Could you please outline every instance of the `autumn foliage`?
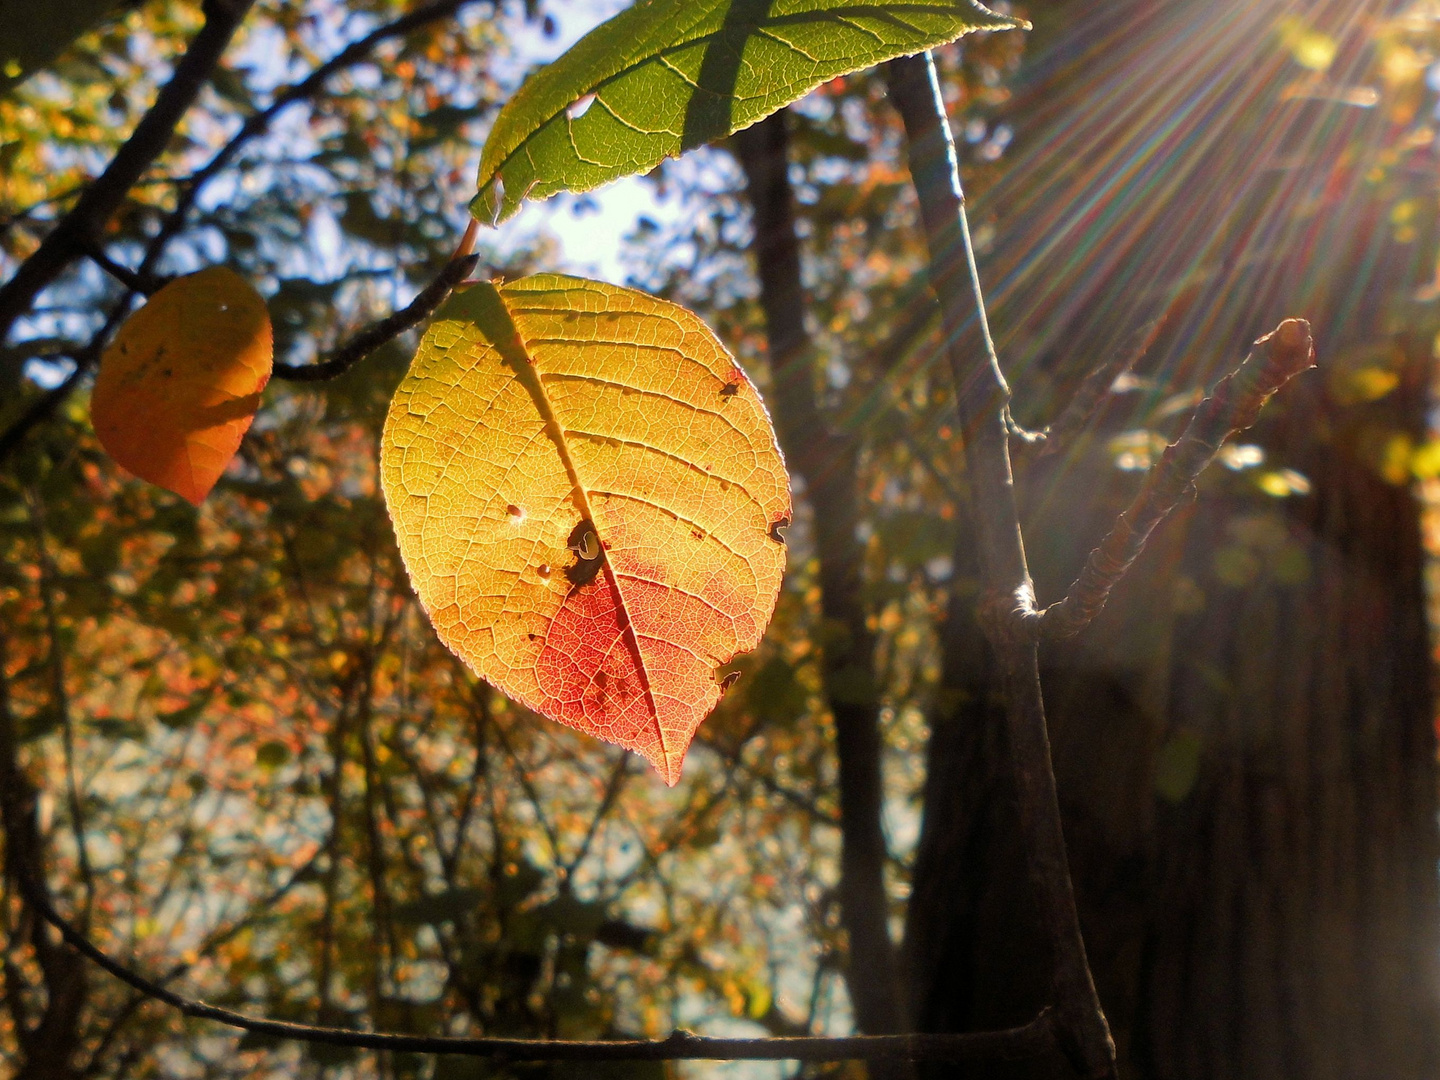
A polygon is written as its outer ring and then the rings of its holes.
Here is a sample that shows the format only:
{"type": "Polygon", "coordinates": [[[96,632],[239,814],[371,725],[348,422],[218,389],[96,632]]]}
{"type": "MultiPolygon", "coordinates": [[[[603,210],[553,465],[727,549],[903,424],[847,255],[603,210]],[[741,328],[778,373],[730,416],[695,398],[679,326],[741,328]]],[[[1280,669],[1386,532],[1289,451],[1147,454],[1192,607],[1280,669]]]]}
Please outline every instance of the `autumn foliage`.
{"type": "Polygon", "coordinates": [[[791,520],[788,481],[767,415],[752,384],[702,321],[682,308],[628,289],[546,274],[495,287],[483,282],[462,291],[437,315],[389,409],[381,461],[386,497],[410,577],[442,640],[493,685],[541,714],[644,755],[670,785],[675,783],[694,731],[720,698],[730,659],[757,646],[773,611],[786,563],[781,529],[791,520]]]}

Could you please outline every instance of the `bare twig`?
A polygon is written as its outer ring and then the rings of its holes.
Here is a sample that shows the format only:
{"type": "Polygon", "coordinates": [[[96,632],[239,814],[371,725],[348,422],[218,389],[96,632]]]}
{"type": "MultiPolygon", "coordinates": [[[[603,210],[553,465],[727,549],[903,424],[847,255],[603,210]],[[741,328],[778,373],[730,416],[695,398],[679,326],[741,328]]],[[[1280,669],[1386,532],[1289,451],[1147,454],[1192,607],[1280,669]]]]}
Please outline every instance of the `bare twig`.
{"type": "MultiPolygon", "coordinates": [[[[1010,465],[1009,391],[985,329],[984,306],[969,233],[957,157],[933,61],[928,54],[890,62],[886,71],[889,93],[906,127],[911,175],[917,192],[955,390],[957,419],[963,438],[973,517],[976,523],[984,594],[1009,597],[1032,594],[1010,465]],[[967,322],[979,317],[986,353],[975,363],[959,347],[967,322]],[[978,311],[966,303],[969,292],[978,311]]],[[[1114,1076],[1114,1046],[1093,984],[1076,913],[1056,795],[1034,641],[1015,633],[1006,620],[985,619],[1005,697],[1007,726],[1016,781],[1021,824],[1039,908],[1054,955],[1053,992],[1059,1043],[1082,1077],[1114,1076]]]]}
{"type": "Polygon", "coordinates": [[[78,256],[87,250],[142,175],[166,147],[179,123],[206,82],[254,0],[206,0],[203,6],[206,19],[156,101],[98,179],[86,189],[77,202],[0,291],[0,341],[4,341],[16,319],[29,310],[36,296],[78,256]]]}
{"type": "Polygon", "coordinates": [[[1081,381],[1054,421],[1046,428],[1036,456],[1046,457],[1068,448],[1075,438],[1088,427],[1097,410],[1110,394],[1117,379],[1129,372],[1143,359],[1163,328],[1164,320],[1160,319],[1143,325],[1130,335],[1108,360],[1091,370],[1081,381]]]}
{"type": "Polygon", "coordinates": [[[1114,586],[1138,557],[1153,531],[1185,497],[1227,438],[1254,425],[1266,401],[1293,377],[1314,366],[1315,352],[1307,321],[1291,318],[1254,343],[1256,347],[1236,369],[1224,377],[1195,411],[1180,438],[1167,448],[1134,500],[1099,546],[1095,548],[1065,598],[1041,611],[1021,611],[1022,622],[1033,636],[1047,638],[1071,637],[1090,623],[1103,607],[1114,586]]]}
{"type": "Polygon", "coordinates": [[[132,292],[147,296],[151,295],[160,288],[163,282],[152,276],[143,276],[111,259],[99,244],[91,244],[85,253],[96,265],[132,292]]]}
{"type": "Polygon", "coordinates": [[[479,260],[479,255],[466,255],[449,261],[433,281],[422,290],[408,306],[370,325],[341,346],[331,357],[320,363],[305,365],[276,364],[273,373],[276,378],[300,382],[322,381],[338,377],[380,347],[425,319],[439,307],[459,283],[473,271],[479,260]]]}
{"type": "Polygon", "coordinates": [[[1054,1048],[1056,1038],[1051,1014],[1047,1009],[1026,1025],[994,1032],[835,1037],[713,1038],[678,1029],[664,1040],[568,1041],[478,1037],[429,1036],[399,1033],[367,1032],[257,1018],[179,995],[110,957],[58,913],[33,878],[25,876],[18,883],[28,902],[74,949],[132,988],[189,1016],[272,1037],[346,1047],[416,1053],[452,1054],[510,1061],[753,1060],[958,1060],[975,1061],[1015,1060],[1041,1055],[1054,1048]]]}

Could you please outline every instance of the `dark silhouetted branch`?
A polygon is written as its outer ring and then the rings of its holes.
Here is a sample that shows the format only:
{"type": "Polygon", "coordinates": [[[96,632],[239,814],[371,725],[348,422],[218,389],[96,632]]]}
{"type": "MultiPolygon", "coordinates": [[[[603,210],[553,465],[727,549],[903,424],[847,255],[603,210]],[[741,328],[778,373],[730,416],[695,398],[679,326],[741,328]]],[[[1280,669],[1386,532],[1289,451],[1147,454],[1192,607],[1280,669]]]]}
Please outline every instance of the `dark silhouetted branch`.
{"type": "MultiPolygon", "coordinates": [[[[910,167],[930,256],[932,286],[940,303],[945,342],[955,387],[957,419],[963,439],[972,515],[977,527],[983,596],[1033,596],[1015,497],[1010,458],[1009,390],[990,342],[964,204],[957,157],[932,59],[927,54],[891,62],[886,68],[887,86],[907,132],[910,167]],[[973,318],[980,321],[986,351],[976,359],[961,352],[962,333],[973,318]]],[[[1052,770],[1035,643],[1002,619],[982,618],[982,622],[993,646],[1006,706],[1006,720],[1018,796],[1021,826],[1040,913],[1054,954],[1053,992],[1057,1031],[1062,1048],[1082,1077],[1114,1076],[1114,1046],[1093,984],[1076,913],[1052,770]]]]}
{"type": "Polygon", "coordinates": [[[57,912],[33,877],[26,876],[18,883],[28,903],[74,949],[134,989],[189,1016],[276,1038],[345,1047],[403,1052],[460,1055],[512,1061],[765,1060],[841,1061],[846,1060],[927,1060],[982,1061],[1015,1060],[1042,1055],[1056,1046],[1052,1015],[1048,1010],[1023,1026],[994,1032],[835,1037],[714,1038],[677,1030],[664,1040],[573,1041],[441,1036],[359,1031],[257,1018],[179,995],[110,957],[57,912]]]}
{"type": "Polygon", "coordinates": [[[254,0],[209,0],[204,5],[205,21],[154,103],[98,179],[86,189],[77,202],[0,290],[0,342],[4,341],[16,320],[29,310],[36,296],[58,276],[75,258],[87,250],[142,175],[167,146],[177,126],[208,79],[254,0]]]}
{"type": "Polygon", "coordinates": [[[289,106],[316,96],[332,76],[368,59],[377,47],[387,41],[407,34],[425,25],[450,16],[480,0],[436,0],[415,9],[347,46],[300,81],[279,90],[269,105],[248,118],[237,133],[204,165],[180,184],[175,206],[166,217],[148,247],[141,269],[142,274],[151,271],[171,239],[181,231],[190,212],[204,187],[227,167],[245,145],[267,132],[275,118],[289,106]]]}
{"type": "Polygon", "coordinates": [[[160,279],[150,276],[143,276],[111,259],[98,244],[92,244],[85,253],[97,266],[132,292],[147,296],[151,295],[160,288],[163,283],[160,279]]]}
{"type": "Polygon", "coordinates": [[[338,377],[377,349],[430,316],[445,300],[459,283],[472,272],[478,263],[479,256],[467,255],[448,262],[433,281],[422,290],[408,306],[370,325],[341,346],[331,357],[320,363],[305,365],[276,364],[273,373],[276,378],[300,382],[324,381],[338,377]]]}
{"type": "Polygon", "coordinates": [[[1033,636],[1048,638],[1072,637],[1090,623],[1101,610],[1113,588],[1137,558],[1156,527],[1175,509],[1213,460],[1226,439],[1253,426],[1268,399],[1296,375],[1314,366],[1315,351],[1307,321],[1286,318],[1275,330],[1255,342],[1256,347],[1235,370],[1221,379],[1212,393],[1196,409],[1180,438],[1168,447],[1132,503],[1099,546],[1094,549],[1066,597],[1042,611],[1025,611],[1021,604],[1021,620],[1033,636]]]}

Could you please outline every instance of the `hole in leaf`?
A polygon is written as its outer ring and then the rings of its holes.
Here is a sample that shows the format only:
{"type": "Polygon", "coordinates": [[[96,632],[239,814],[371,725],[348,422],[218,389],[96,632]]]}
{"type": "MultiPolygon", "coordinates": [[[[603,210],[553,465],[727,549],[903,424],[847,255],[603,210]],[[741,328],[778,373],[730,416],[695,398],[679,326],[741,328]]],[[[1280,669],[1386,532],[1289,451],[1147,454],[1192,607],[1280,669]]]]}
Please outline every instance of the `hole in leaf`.
{"type": "Polygon", "coordinates": [[[572,530],[567,542],[567,548],[577,555],[576,563],[566,569],[566,576],[576,588],[589,583],[596,577],[603,563],[601,543],[592,523],[585,519],[581,519],[572,530]]]}
{"type": "Polygon", "coordinates": [[[577,119],[585,114],[596,99],[596,93],[591,93],[581,97],[569,105],[566,110],[567,116],[571,119],[577,119]]]}

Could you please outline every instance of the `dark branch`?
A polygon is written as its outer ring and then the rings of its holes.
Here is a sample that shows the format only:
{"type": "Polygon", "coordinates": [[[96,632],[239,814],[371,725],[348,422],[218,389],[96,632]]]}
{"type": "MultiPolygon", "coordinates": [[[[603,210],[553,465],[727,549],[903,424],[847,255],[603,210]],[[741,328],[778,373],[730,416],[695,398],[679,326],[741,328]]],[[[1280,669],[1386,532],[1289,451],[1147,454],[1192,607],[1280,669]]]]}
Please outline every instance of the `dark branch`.
{"type": "Polygon", "coordinates": [[[162,282],[153,276],[148,275],[144,276],[116,262],[97,244],[89,247],[85,254],[100,268],[132,292],[147,296],[151,295],[161,287],[162,282]]]}
{"type": "Polygon", "coordinates": [[[181,184],[175,206],[162,223],[148,250],[141,269],[143,273],[151,270],[168,243],[179,232],[205,185],[226,167],[246,144],[267,132],[275,117],[291,105],[314,97],[335,74],[367,59],[380,44],[409,33],[424,25],[452,15],[478,0],[438,0],[420,7],[374,31],[343,49],[300,81],[278,91],[269,106],[249,117],[238,132],[204,165],[181,184]]]}
{"type": "Polygon", "coordinates": [[[276,364],[273,373],[276,378],[300,382],[324,381],[338,377],[377,349],[430,316],[445,300],[457,285],[474,270],[480,258],[476,254],[450,260],[433,281],[422,290],[408,306],[370,325],[341,346],[329,359],[319,363],[307,365],[276,364]]]}
{"type": "Polygon", "coordinates": [[[1226,439],[1253,426],[1267,400],[1293,377],[1314,366],[1315,352],[1307,321],[1287,318],[1274,331],[1255,342],[1256,347],[1237,369],[1224,377],[1196,410],[1180,438],[1168,447],[1132,503],[1102,542],[1092,553],[1066,597],[1041,612],[1020,612],[1029,631],[1036,637],[1061,638],[1072,636],[1089,624],[1103,607],[1114,586],[1138,557],[1155,528],[1174,510],[1214,458],[1226,439]]]}
{"type": "MultiPolygon", "coordinates": [[[[884,880],[887,847],[882,825],[883,788],[879,690],[875,676],[875,641],[864,596],[864,551],[856,539],[860,445],[854,432],[831,428],[814,386],[819,352],[806,329],[807,298],[802,282],[800,243],[794,220],[794,197],[788,177],[789,145],[786,110],[736,134],[732,146],[747,178],[746,192],[754,213],[754,254],[774,387],[771,407],[785,457],[805,480],[808,501],[814,509],[814,543],[819,565],[821,615],[836,630],[823,644],[822,684],[835,723],[841,833],[840,908],[849,946],[845,975],[858,1029],[875,1035],[907,1031],[884,880]]],[[[889,1069],[876,1080],[894,1080],[905,1071],[889,1069]]]]}
{"type": "Polygon", "coordinates": [[[26,410],[0,434],[0,462],[4,461],[8,456],[23,440],[30,430],[50,417],[68,397],[78,384],[84,372],[84,366],[77,362],[76,368],[61,383],[34,400],[26,410]]]}
{"type": "MultiPolygon", "coordinates": [[[[976,522],[983,594],[1012,597],[1032,594],[1010,463],[1009,390],[985,328],[985,317],[954,144],[933,62],[928,53],[891,62],[886,68],[887,89],[906,129],[911,177],[916,188],[956,397],[956,417],[963,437],[972,519],[976,522]],[[980,325],[984,351],[972,359],[961,348],[965,330],[973,319],[980,325]]],[[[987,619],[999,679],[1004,690],[1006,720],[1024,841],[1039,910],[1054,955],[1053,994],[1058,1042],[1080,1075],[1090,1077],[1115,1075],[1114,1047],[1093,983],[1075,908],[1051,761],[1035,643],[987,619]]]]}
{"type": "Polygon", "coordinates": [[[33,877],[25,876],[19,883],[27,901],[42,918],[56,928],[71,947],[132,988],[189,1016],[272,1037],[346,1047],[416,1053],[450,1054],[514,1061],[715,1060],[919,1060],[986,1061],[1022,1059],[1042,1055],[1055,1047],[1055,1034],[1048,1010],[1024,1026],[994,1032],[835,1037],[713,1038],[678,1030],[663,1040],[569,1041],[477,1037],[473,1038],[359,1031],[256,1018],[181,996],[110,957],[57,913],[33,877]]]}
{"type": "Polygon", "coordinates": [[[58,276],[76,257],[88,249],[138,180],[167,146],[177,126],[209,78],[253,0],[232,0],[205,4],[206,20],[154,103],[104,171],[0,291],[0,341],[4,341],[15,321],[29,310],[36,296],[58,276]]]}

